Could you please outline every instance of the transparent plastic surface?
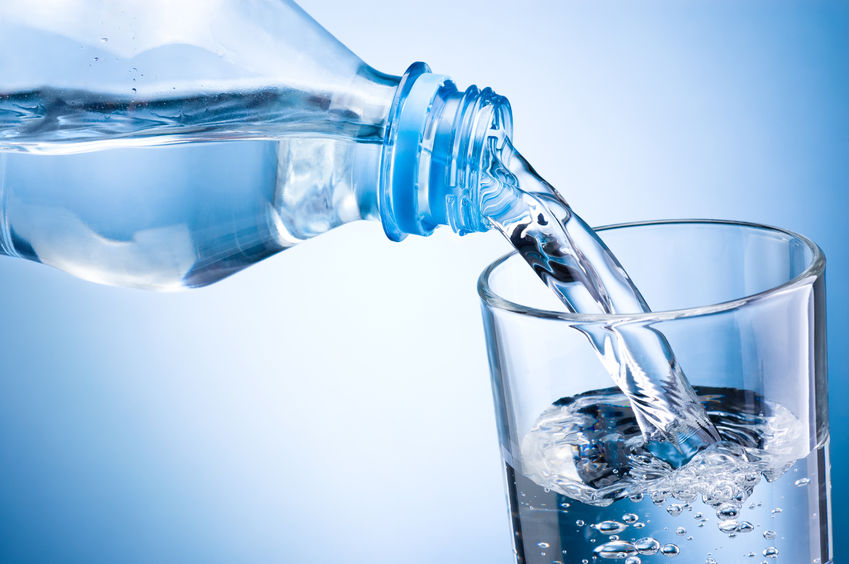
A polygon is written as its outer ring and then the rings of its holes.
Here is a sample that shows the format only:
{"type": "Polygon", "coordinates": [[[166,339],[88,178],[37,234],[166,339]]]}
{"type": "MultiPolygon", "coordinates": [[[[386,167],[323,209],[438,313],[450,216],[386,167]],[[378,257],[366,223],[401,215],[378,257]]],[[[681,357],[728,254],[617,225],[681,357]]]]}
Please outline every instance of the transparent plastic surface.
{"type": "Polygon", "coordinates": [[[824,259],[816,246],[802,237],[776,229],[746,224],[695,221],[636,224],[603,229],[598,233],[657,311],[639,314],[591,315],[568,312],[516,255],[498,261],[482,275],[480,285],[496,409],[518,562],[539,563],[593,561],[593,557],[637,562],[678,555],[686,562],[738,562],[748,558],[827,563],[831,561],[825,338],[824,259]],[[666,338],[721,438],[678,469],[647,449],[630,404],[619,391],[602,383],[607,376],[587,338],[595,327],[613,326],[651,327],[666,338]]]}
{"type": "Polygon", "coordinates": [[[161,2],[70,1],[4,2],[0,10],[0,177],[0,252],[49,264],[86,279],[102,283],[166,290],[209,284],[302,240],[349,221],[375,216],[378,166],[388,115],[399,79],[373,71],[292,2],[284,1],[161,2]]]}
{"type": "Polygon", "coordinates": [[[36,4],[14,0],[0,6],[0,252],[45,263],[94,282],[163,290],[210,284],[276,252],[349,221],[379,218],[388,236],[398,241],[409,233],[428,235],[437,225],[450,225],[460,233],[487,229],[476,200],[481,141],[490,129],[510,133],[510,105],[488,89],[459,91],[447,77],[432,74],[424,63],[414,63],[403,77],[384,75],[365,64],[292,2],[284,0],[151,1],[49,0],[36,4]]]}

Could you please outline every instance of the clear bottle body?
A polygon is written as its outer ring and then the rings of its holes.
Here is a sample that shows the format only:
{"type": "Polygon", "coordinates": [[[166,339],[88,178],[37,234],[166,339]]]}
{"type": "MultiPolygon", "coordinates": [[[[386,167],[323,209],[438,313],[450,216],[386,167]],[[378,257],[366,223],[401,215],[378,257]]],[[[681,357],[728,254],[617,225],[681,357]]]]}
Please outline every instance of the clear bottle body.
{"type": "Polygon", "coordinates": [[[385,75],[364,64],[293,3],[262,0],[243,2],[224,0],[214,10],[191,1],[170,11],[194,8],[195,20],[175,19],[166,7],[131,1],[118,10],[110,3],[96,1],[51,3],[35,8],[14,0],[0,7],[0,48],[0,67],[11,70],[0,81],[0,252],[45,263],[94,282],[162,290],[207,285],[297,243],[350,221],[379,218],[388,236],[398,241],[408,233],[428,234],[436,225],[450,223],[459,233],[486,227],[473,215],[474,181],[467,173],[479,166],[480,156],[471,150],[482,114],[491,115],[494,95],[483,96],[474,86],[462,94],[445,78],[430,74],[424,64],[413,65],[403,77],[385,75]],[[99,24],[87,16],[100,11],[99,24]],[[163,16],[173,23],[163,28],[163,16]]]}

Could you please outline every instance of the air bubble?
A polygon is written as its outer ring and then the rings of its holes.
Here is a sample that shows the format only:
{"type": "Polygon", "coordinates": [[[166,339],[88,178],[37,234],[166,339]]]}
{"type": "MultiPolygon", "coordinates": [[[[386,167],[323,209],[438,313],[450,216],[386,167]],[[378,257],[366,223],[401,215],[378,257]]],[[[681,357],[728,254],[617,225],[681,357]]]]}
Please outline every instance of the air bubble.
{"type": "Polygon", "coordinates": [[[641,559],[637,556],[631,556],[626,559],[624,564],[642,564],[642,563],[641,559]]]}
{"type": "Polygon", "coordinates": [[[607,559],[624,559],[630,556],[638,554],[634,544],[624,541],[610,541],[595,548],[594,555],[607,559]]]}
{"type": "Polygon", "coordinates": [[[683,536],[687,534],[687,532],[686,528],[682,527],[678,527],[675,532],[677,534],[675,535],[683,536]]]}
{"type": "Polygon", "coordinates": [[[627,525],[624,524],[617,521],[608,520],[604,521],[591,526],[595,529],[598,530],[601,534],[610,535],[618,534],[626,529],[627,525]]]}
{"type": "Polygon", "coordinates": [[[741,521],[743,522],[740,522],[737,530],[741,533],[749,533],[753,531],[754,530],[754,526],[751,522],[745,521],[741,521]]]}
{"type": "Polygon", "coordinates": [[[739,508],[735,505],[728,503],[720,505],[716,511],[716,515],[719,519],[724,520],[735,519],[739,514],[739,508]]]}
{"type": "Polygon", "coordinates": [[[680,551],[679,547],[674,544],[667,544],[660,548],[660,553],[666,556],[671,557],[675,557],[679,555],[680,551]]]}
{"type": "Polygon", "coordinates": [[[638,521],[639,519],[638,515],[632,513],[628,513],[624,515],[623,516],[622,518],[625,524],[632,524],[638,521]]]}
{"type": "Polygon", "coordinates": [[[722,521],[717,525],[720,531],[727,534],[736,533],[739,525],[737,521],[732,519],[733,520],[726,520],[722,521]]]}
{"type": "Polygon", "coordinates": [[[678,504],[671,504],[666,507],[667,514],[668,513],[673,516],[675,516],[680,515],[683,510],[682,506],[678,504]]]}
{"type": "Polygon", "coordinates": [[[660,543],[656,539],[649,537],[645,537],[640,539],[639,539],[633,543],[634,546],[641,555],[654,555],[660,550],[660,543]]]}
{"type": "Polygon", "coordinates": [[[579,519],[579,520],[576,521],[576,525],[580,527],[584,526],[585,524],[585,522],[584,521],[579,519]]]}

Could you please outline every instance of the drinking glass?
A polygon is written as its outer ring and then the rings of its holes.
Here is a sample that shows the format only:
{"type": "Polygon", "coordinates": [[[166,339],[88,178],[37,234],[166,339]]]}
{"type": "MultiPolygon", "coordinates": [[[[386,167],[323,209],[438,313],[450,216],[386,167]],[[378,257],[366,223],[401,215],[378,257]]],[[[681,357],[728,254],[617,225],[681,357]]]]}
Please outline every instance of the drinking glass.
{"type": "Polygon", "coordinates": [[[517,563],[542,564],[596,563],[618,558],[629,564],[663,561],[667,555],[689,563],[783,562],[821,564],[832,563],[826,361],[824,255],[813,242],[793,232],[757,224],[707,220],[683,220],[621,224],[596,230],[642,292],[653,312],[612,315],[569,313],[516,253],[498,259],[481,274],[479,284],[501,451],[505,469],[514,547],[517,563]],[[643,441],[628,403],[611,382],[611,359],[602,359],[587,339],[602,328],[614,338],[619,330],[658,331],[667,339],[678,362],[722,438],[678,469],[655,458],[641,447],[643,441]]]}

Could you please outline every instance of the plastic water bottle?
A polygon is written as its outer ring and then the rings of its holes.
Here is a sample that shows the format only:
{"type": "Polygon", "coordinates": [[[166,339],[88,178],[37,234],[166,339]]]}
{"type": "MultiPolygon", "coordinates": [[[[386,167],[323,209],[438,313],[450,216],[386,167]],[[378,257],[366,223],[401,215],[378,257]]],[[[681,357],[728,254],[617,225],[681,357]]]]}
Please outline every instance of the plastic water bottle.
{"type": "Polygon", "coordinates": [[[461,234],[489,228],[481,216],[477,176],[488,137],[510,135],[512,119],[507,99],[474,86],[460,92],[451,80],[416,62],[399,78],[370,68],[291,1],[269,0],[169,1],[161,0],[48,0],[37,2],[6,0],[0,10],[0,253],[41,262],[94,282],[163,290],[207,285],[300,242],[353,220],[379,219],[389,239],[400,240],[408,234],[426,235],[445,223],[461,234]]]}
{"type": "MultiPolygon", "coordinates": [[[[107,0],[3,0],[0,13],[0,252],[45,263],[94,282],[166,290],[207,285],[313,236],[354,220],[379,219],[388,238],[399,241],[408,234],[427,235],[443,224],[460,233],[499,229],[570,308],[583,313],[648,311],[648,306],[621,266],[593,232],[511,146],[512,115],[507,99],[472,85],[461,93],[447,77],[431,73],[424,63],[413,63],[402,77],[383,75],[362,62],[291,1],[269,0],[126,0],[118,3],[107,0]]],[[[601,332],[593,344],[635,407],[643,435],[661,457],[679,466],[718,437],[661,335],[648,330],[627,333],[622,329],[616,350],[608,350],[609,335],[601,332]]]]}

